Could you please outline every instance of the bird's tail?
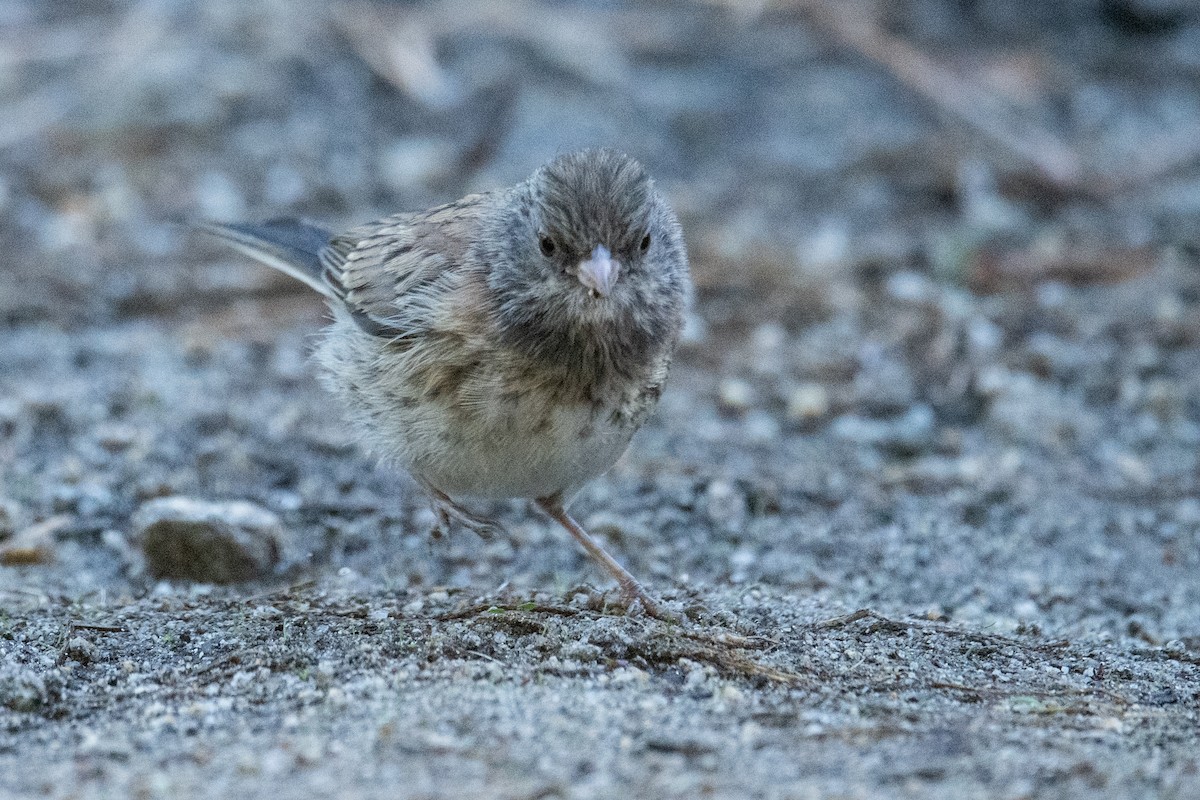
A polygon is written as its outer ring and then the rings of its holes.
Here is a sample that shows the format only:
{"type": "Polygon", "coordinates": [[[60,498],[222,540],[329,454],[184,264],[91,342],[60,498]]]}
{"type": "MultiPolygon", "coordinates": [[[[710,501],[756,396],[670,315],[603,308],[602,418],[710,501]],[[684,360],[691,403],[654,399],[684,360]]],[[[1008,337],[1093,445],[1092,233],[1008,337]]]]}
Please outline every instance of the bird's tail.
{"type": "Polygon", "coordinates": [[[300,281],[330,298],[334,297],[333,291],[321,278],[322,267],[320,259],[320,252],[329,245],[332,234],[316,225],[293,219],[276,219],[254,224],[227,224],[204,221],[192,222],[194,227],[221,239],[247,255],[300,281]]]}

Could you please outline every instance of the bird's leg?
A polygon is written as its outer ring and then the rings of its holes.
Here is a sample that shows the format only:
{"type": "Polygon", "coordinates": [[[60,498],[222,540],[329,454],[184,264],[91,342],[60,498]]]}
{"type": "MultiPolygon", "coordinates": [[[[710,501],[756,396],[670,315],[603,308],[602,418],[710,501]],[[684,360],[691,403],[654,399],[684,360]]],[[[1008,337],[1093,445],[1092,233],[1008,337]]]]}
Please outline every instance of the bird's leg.
{"type": "Polygon", "coordinates": [[[430,538],[434,540],[440,540],[448,534],[451,524],[451,519],[448,513],[430,498],[431,508],[435,516],[435,521],[430,531],[430,538]]]}
{"type": "Polygon", "coordinates": [[[648,593],[637,579],[622,566],[576,521],[566,511],[559,496],[536,499],[535,503],[545,513],[564,527],[580,544],[590,556],[615,578],[619,585],[623,596],[628,602],[639,601],[649,616],[668,621],[674,621],[674,617],[662,610],[658,602],[648,593]]]}
{"type": "Polygon", "coordinates": [[[468,510],[456,502],[445,493],[422,480],[422,485],[429,495],[434,512],[439,521],[434,530],[445,529],[452,520],[473,531],[482,538],[486,540],[497,534],[505,532],[503,526],[496,522],[477,515],[468,510]]]}

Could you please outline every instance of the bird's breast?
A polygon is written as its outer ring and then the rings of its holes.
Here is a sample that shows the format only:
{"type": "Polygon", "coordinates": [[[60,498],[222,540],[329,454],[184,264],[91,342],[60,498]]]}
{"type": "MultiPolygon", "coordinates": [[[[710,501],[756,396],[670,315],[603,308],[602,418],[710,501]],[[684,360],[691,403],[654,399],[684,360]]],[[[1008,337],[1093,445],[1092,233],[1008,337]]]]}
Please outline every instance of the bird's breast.
{"type": "Polygon", "coordinates": [[[603,402],[562,402],[554,391],[529,390],[522,392],[509,390],[493,394],[489,400],[423,405],[414,410],[408,445],[411,470],[444,492],[494,498],[543,497],[559,493],[569,494],[611,467],[625,450],[634,429],[623,422],[615,407],[603,402]]]}
{"type": "MultiPolygon", "coordinates": [[[[658,387],[665,376],[665,361],[645,376],[614,382],[588,381],[578,372],[553,371],[470,330],[442,328],[394,345],[360,334],[327,337],[317,355],[326,368],[326,383],[345,401],[362,441],[373,451],[451,496],[465,495],[492,498],[537,498],[561,493],[569,495],[614,465],[657,399],[658,387]]],[[[352,323],[341,319],[337,324],[347,329],[352,323]]]]}

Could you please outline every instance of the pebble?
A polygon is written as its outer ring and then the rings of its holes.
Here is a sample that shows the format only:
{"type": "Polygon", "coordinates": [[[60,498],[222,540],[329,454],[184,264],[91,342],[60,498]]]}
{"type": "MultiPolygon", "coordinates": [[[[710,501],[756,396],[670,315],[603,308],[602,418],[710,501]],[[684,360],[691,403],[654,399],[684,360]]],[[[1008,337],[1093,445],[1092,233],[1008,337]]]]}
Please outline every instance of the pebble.
{"type": "Polygon", "coordinates": [[[820,383],[803,383],[792,390],[788,398],[786,411],[787,419],[796,422],[809,422],[826,416],[830,410],[830,401],[827,389],[820,383]]]}
{"type": "Polygon", "coordinates": [[[885,284],[888,295],[897,300],[916,303],[929,301],[937,297],[938,287],[930,278],[920,273],[909,271],[900,271],[889,276],[885,284]]]}
{"type": "Polygon", "coordinates": [[[195,205],[200,209],[201,216],[214,219],[237,219],[246,216],[246,205],[245,200],[237,184],[226,174],[216,171],[208,171],[199,176],[193,188],[195,205]]]}
{"type": "Polygon", "coordinates": [[[51,670],[36,671],[11,665],[0,668],[0,706],[16,712],[33,712],[46,707],[61,697],[63,680],[60,674],[51,670]]]}
{"type": "Polygon", "coordinates": [[[1051,382],[1039,380],[1028,374],[1009,372],[1000,367],[979,372],[978,383],[980,394],[990,398],[985,417],[988,426],[1016,443],[1040,446],[1061,446],[1074,444],[1093,436],[1102,431],[1104,426],[1098,415],[1087,406],[1076,393],[1065,390],[1051,382]]]}
{"type": "Polygon", "coordinates": [[[935,423],[933,411],[928,405],[915,404],[903,415],[890,420],[879,420],[850,415],[840,417],[833,422],[832,431],[836,438],[857,444],[874,446],[894,456],[911,456],[927,449],[932,445],[935,423]]]}
{"type": "Polygon", "coordinates": [[[86,665],[92,663],[96,660],[98,651],[96,646],[91,642],[80,636],[74,636],[69,639],[63,650],[63,656],[67,659],[74,661],[82,665],[86,665]]]}
{"type": "Polygon", "coordinates": [[[730,480],[717,479],[708,484],[705,494],[705,512],[710,521],[719,528],[733,532],[740,532],[746,524],[748,512],[745,496],[730,480]]]}
{"type": "Polygon", "coordinates": [[[863,410],[870,415],[884,415],[901,413],[916,401],[918,394],[913,376],[907,364],[896,358],[876,352],[875,347],[866,347],[860,369],[854,380],[855,393],[863,410]]]}
{"type": "Polygon", "coordinates": [[[752,386],[746,381],[736,378],[727,378],[721,382],[718,388],[718,404],[722,410],[735,413],[741,413],[747,410],[754,402],[754,391],[752,386]]]}
{"type": "Polygon", "coordinates": [[[754,409],[745,414],[742,425],[743,434],[748,444],[765,445],[777,442],[780,434],[780,423],[773,415],[762,409],[754,409]]]}
{"type": "Polygon", "coordinates": [[[453,146],[444,141],[431,138],[398,138],[384,149],[378,164],[380,177],[393,190],[400,193],[411,192],[414,188],[429,186],[446,177],[453,163],[453,146]]]}
{"type": "Polygon", "coordinates": [[[124,423],[110,422],[97,426],[95,436],[97,443],[109,453],[119,453],[128,449],[136,443],[141,433],[136,427],[124,423]]]}
{"type": "Polygon", "coordinates": [[[69,515],[56,515],[21,530],[0,546],[0,566],[26,566],[50,563],[55,559],[55,534],[70,524],[72,519],[69,515]]]}
{"type": "Polygon", "coordinates": [[[276,163],[269,168],[265,177],[263,190],[268,203],[272,206],[286,206],[302,201],[308,188],[302,174],[290,165],[282,163],[276,163]]]}
{"type": "Polygon", "coordinates": [[[168,497],[149,501],[141,506],[134,518],[134,536],[140,544],[151,574],[159,578],[215,583],[231,583],[251,580],[269,574],[278,563],[283,532],[282,522],[273,512],[245,501],[213,502],[185,497],[168,497]]]}
{"type": "Polygon", "coordinates": [[[51,493],[51,507],[57,513],[75,514],[81,517],[90,518],[111,513],[118,501],[116,495],[106,487],[91,483],[84,482],[80,483],[65,483],[54,488],[51,493]]]}

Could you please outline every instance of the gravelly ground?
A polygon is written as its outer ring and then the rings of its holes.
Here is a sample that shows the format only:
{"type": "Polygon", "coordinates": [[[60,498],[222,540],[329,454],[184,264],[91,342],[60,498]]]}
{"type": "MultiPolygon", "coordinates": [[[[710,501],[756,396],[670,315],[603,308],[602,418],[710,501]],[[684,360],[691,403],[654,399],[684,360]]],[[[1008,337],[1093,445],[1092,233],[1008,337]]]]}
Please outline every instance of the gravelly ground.
{"type": "Polygon", "coordinates": [[[0,565],[0,795],[70,797],[877,797],[1190,797],[1199,795],[1200,321],[1194,235],[1200,174],[1172,150],[1200,120],[1200,16],[1185,3],[1065,3],[1043,20],[1024,3],[896,3],[864,8],[890,32],[1019,105],[1102,171],[1152,163],[1118,191],[1048,178],[915,88],[792,8],[738,14],[710,4],[510,6],[500,15],[456,3],[314,6],[161,0],[131,4],[13,3],[0,11],[0,97],[20,111],[0,126],[0,557],[36,563],[0,565]],[[681,209],[700,290],[692,327],[660,410],[612,473],[583,491],[573,510],[684,618],[679,626],[619,613],[590,563],[551,525],[517,504],[497,508],[511,535],[485,542],[461,530],[431,541],[431,516],[411,483],[360,456],[305,359],[324,310],[288,281],[187,237],[169,219],[299,213],[346,224],[517,179],[560,146],[616,144],[643,158],[681,209]],[[133,534],[136,510],[161,496],[248,500],[279,515],[285,531],[278,568],[260,580],[232,586],[156,581],[133,534]],[[384,79],[367,66],[390,37],[403,37],[402,53],[437,53],[384,79]]]}

